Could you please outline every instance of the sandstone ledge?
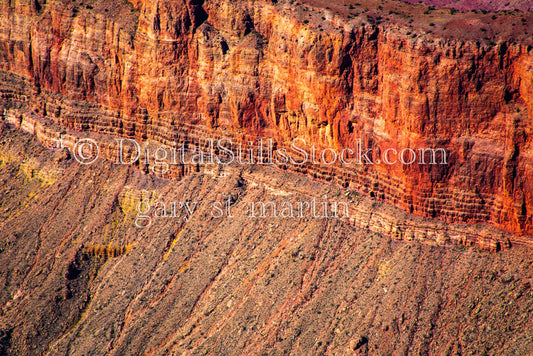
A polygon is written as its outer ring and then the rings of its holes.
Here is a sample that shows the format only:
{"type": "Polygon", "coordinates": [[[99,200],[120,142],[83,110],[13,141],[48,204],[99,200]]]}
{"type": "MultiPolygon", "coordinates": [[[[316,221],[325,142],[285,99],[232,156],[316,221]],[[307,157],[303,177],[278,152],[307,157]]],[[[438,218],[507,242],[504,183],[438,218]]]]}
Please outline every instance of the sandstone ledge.
{"type": "MultiPolygon", "coordinates": [[[[246,168],[237,165],[185,164],[174,166],[164,175],[153,172],[151,165],[140,161],[133,165],[148,174],[155,174],[166,179],[179,179],[186,175],[196,173],[209,175],[219,179],[229,176],[239,176],[249,184],[283,196],[296,194],[300,196],[309,198],[327,196],[335,198],[346,203],[349,208],[349,223],[356,227],[388,236],[395,240],[414,241],[438,245],[455,244],[474,247],[484,250],[494,252],[510,248],[514,245],[533,247],[533,237],[513,234],[487,224],[467,224],[447,223],[437,219],[427,218],[407,213],[388,203],[358,193],[351,189],[343,189],[337,184],[326,183],[324,177],[316,174],[312,191],[307,185],[303,188],[294,183],[294,178],[300,176],[306,179],[312,178],[308,173],[303,175],[287,165],[283,169],[259,165],[246,168]]],[[[119,136],[66,130],[52,120],[25,113],[20,115],[6,115],[3,120],[10,126],[34,135],[41,144],[51,149],[58,149],[60,144],[72,151],[79,139],[89,138],[95,140],[100,148],[100,158],[113,162],[117,162],[118,153],[116,140],[119,136]]],[[[199,137],[184,135],[182,141],[201,149],[206,148],[199,137]]],[[[153,141],[143,142],[143,149],[148,146],[152,149],[165,146],[153,141]]]]}

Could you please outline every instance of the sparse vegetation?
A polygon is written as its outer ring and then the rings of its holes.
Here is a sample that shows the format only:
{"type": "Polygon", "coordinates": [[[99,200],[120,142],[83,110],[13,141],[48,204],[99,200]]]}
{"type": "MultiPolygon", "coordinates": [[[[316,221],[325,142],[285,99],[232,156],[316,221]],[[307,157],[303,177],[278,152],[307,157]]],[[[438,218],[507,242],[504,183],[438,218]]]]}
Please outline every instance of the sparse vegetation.
{"type": "Polygon", "coordinates": [[[112,245],[111,243],[107,245],[87,245],[83,250],[84,253],[90,256],[98,257],[105,260],[123,255],[129,252],[133,247],[133,245],[128,245],[122,246],[112,245]]]}

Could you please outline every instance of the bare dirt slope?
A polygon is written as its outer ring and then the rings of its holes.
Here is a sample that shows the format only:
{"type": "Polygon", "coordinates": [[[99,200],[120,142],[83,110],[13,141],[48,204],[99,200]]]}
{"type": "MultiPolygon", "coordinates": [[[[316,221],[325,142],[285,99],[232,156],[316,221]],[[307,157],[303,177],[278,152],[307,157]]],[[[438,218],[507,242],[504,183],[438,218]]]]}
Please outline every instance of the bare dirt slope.
{"type": "Polygon", "coordinates": [[[4,128],[0,145],[0,237],[0,322],[2,353],[11,355],[50,354],[57,355],[190,354],[324,354],[389,354],[394,351],[404,354],[526,354],[533,351],[532,318],[533,303],[531,250],[515,247],[495,254],[458,246],[438,246],[415,242],[399,242],[352,226],[341,219],[254,219],[246,217],[247,204],[254,201],[298,201],[303,196],[283,194],[284,182],[291,181],[304,190],[343,196],[336,186],[313,182],[302,176],[259,168],[224,176],[194,173],[180,180],[164,181],[128,167],[114,165],[104,161],[87,168],[76,163],[66,152],[44,150],[30,136],[4,128]],[[149,229],[134,228],[135,205],[142,197],[161,201],[196,201],[200,203],[188,221],[181,219],[157,219],[149,229]],[[220,200],[231,197],[233,217],[213,219],[209,202],[220,200]],[[277,183],[277,191],[263,182],[277,183]]]}
{"type": "MultiPolygon", "coordinates": [[[[514,10],[529,11],[533,11],[533,3],[528,0],[451,0],[453,1],[445,0],[422,0],[422,2],[427,4],[440,7],[453,8],[463,11],[479,10],[492,11],[499,11],[514,10]]],[[[415,3],[420,2],[417,0],[405,0],[406,2],[415,3]]]]}

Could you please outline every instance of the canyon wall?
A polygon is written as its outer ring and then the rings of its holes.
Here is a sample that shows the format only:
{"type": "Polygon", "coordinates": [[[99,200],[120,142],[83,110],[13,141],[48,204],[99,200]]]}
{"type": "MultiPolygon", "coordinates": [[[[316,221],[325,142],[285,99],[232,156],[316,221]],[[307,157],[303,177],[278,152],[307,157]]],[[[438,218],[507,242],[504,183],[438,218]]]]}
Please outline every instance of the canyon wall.
{"type": "Polygon", "coordinates": [[[75,3],[51,0],[44,3],[37,1],[1,1],[0,6],[0,106],[12,115],[29,111],[53,119],[65,128],[155,140],[166,144],[194,137],[229,137],[243,141],[272,136],[283,147],[297,137],[320,148],[356,149],[359,140],[376,155],[390,148],[445,148],[447,155],[447,165],[365,165],[322,167],[316,165],[293,168],[313,175],[322,170],[339,182],[419,215],[434,217],[450,222],[487,222],[516,234],[533,235],[533,174],[531,140],[533,109],[533,54],[530,44],[501,39],[496,42],[456,39],[418,31],[412,34],[400,26],[347,17],[330,9],[281,1],[210,1],[186,0],[91,2],[75,3]]]}

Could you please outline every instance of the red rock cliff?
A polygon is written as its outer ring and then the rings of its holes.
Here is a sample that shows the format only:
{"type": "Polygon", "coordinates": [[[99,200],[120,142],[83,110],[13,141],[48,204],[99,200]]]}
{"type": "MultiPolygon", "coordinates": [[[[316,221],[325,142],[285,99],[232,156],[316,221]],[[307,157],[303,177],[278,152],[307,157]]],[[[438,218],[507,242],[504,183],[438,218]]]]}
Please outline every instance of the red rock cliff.
{"type": "MultiPolygon", "coordinates": [[[[67,127],[105,132],[169,142],[193,129],[204,127],[214,135],[224,131],[248,137],[273,137],[283,145],[298,137],[322,147],[357,149],[358,138],[375,153],[391,148],[446,148],[448,165],[367,165],[331,169],[339,180],[417,214],[436,217],[452,222],[489,222],[514,233],[533,234],[533,157],[531,132],[533,114],[533,54],[529,43],[494,35],[494,41],[428,32],[430,28],[395,25],[393,21],[379,23],[379,16],[355,17],[317,5],[267,1],[219,1],[177,0],[93,2],[75,3],[53,0],[46,3],[31,1],[1,1],[0,57],[2,106],[10,110],[31,110],[52,117],[67,127]]],[[[443,20],[453,24],[451,15],[443,20]]],[[[529,16],[523,24],[532,24],[529,16]]]]}

